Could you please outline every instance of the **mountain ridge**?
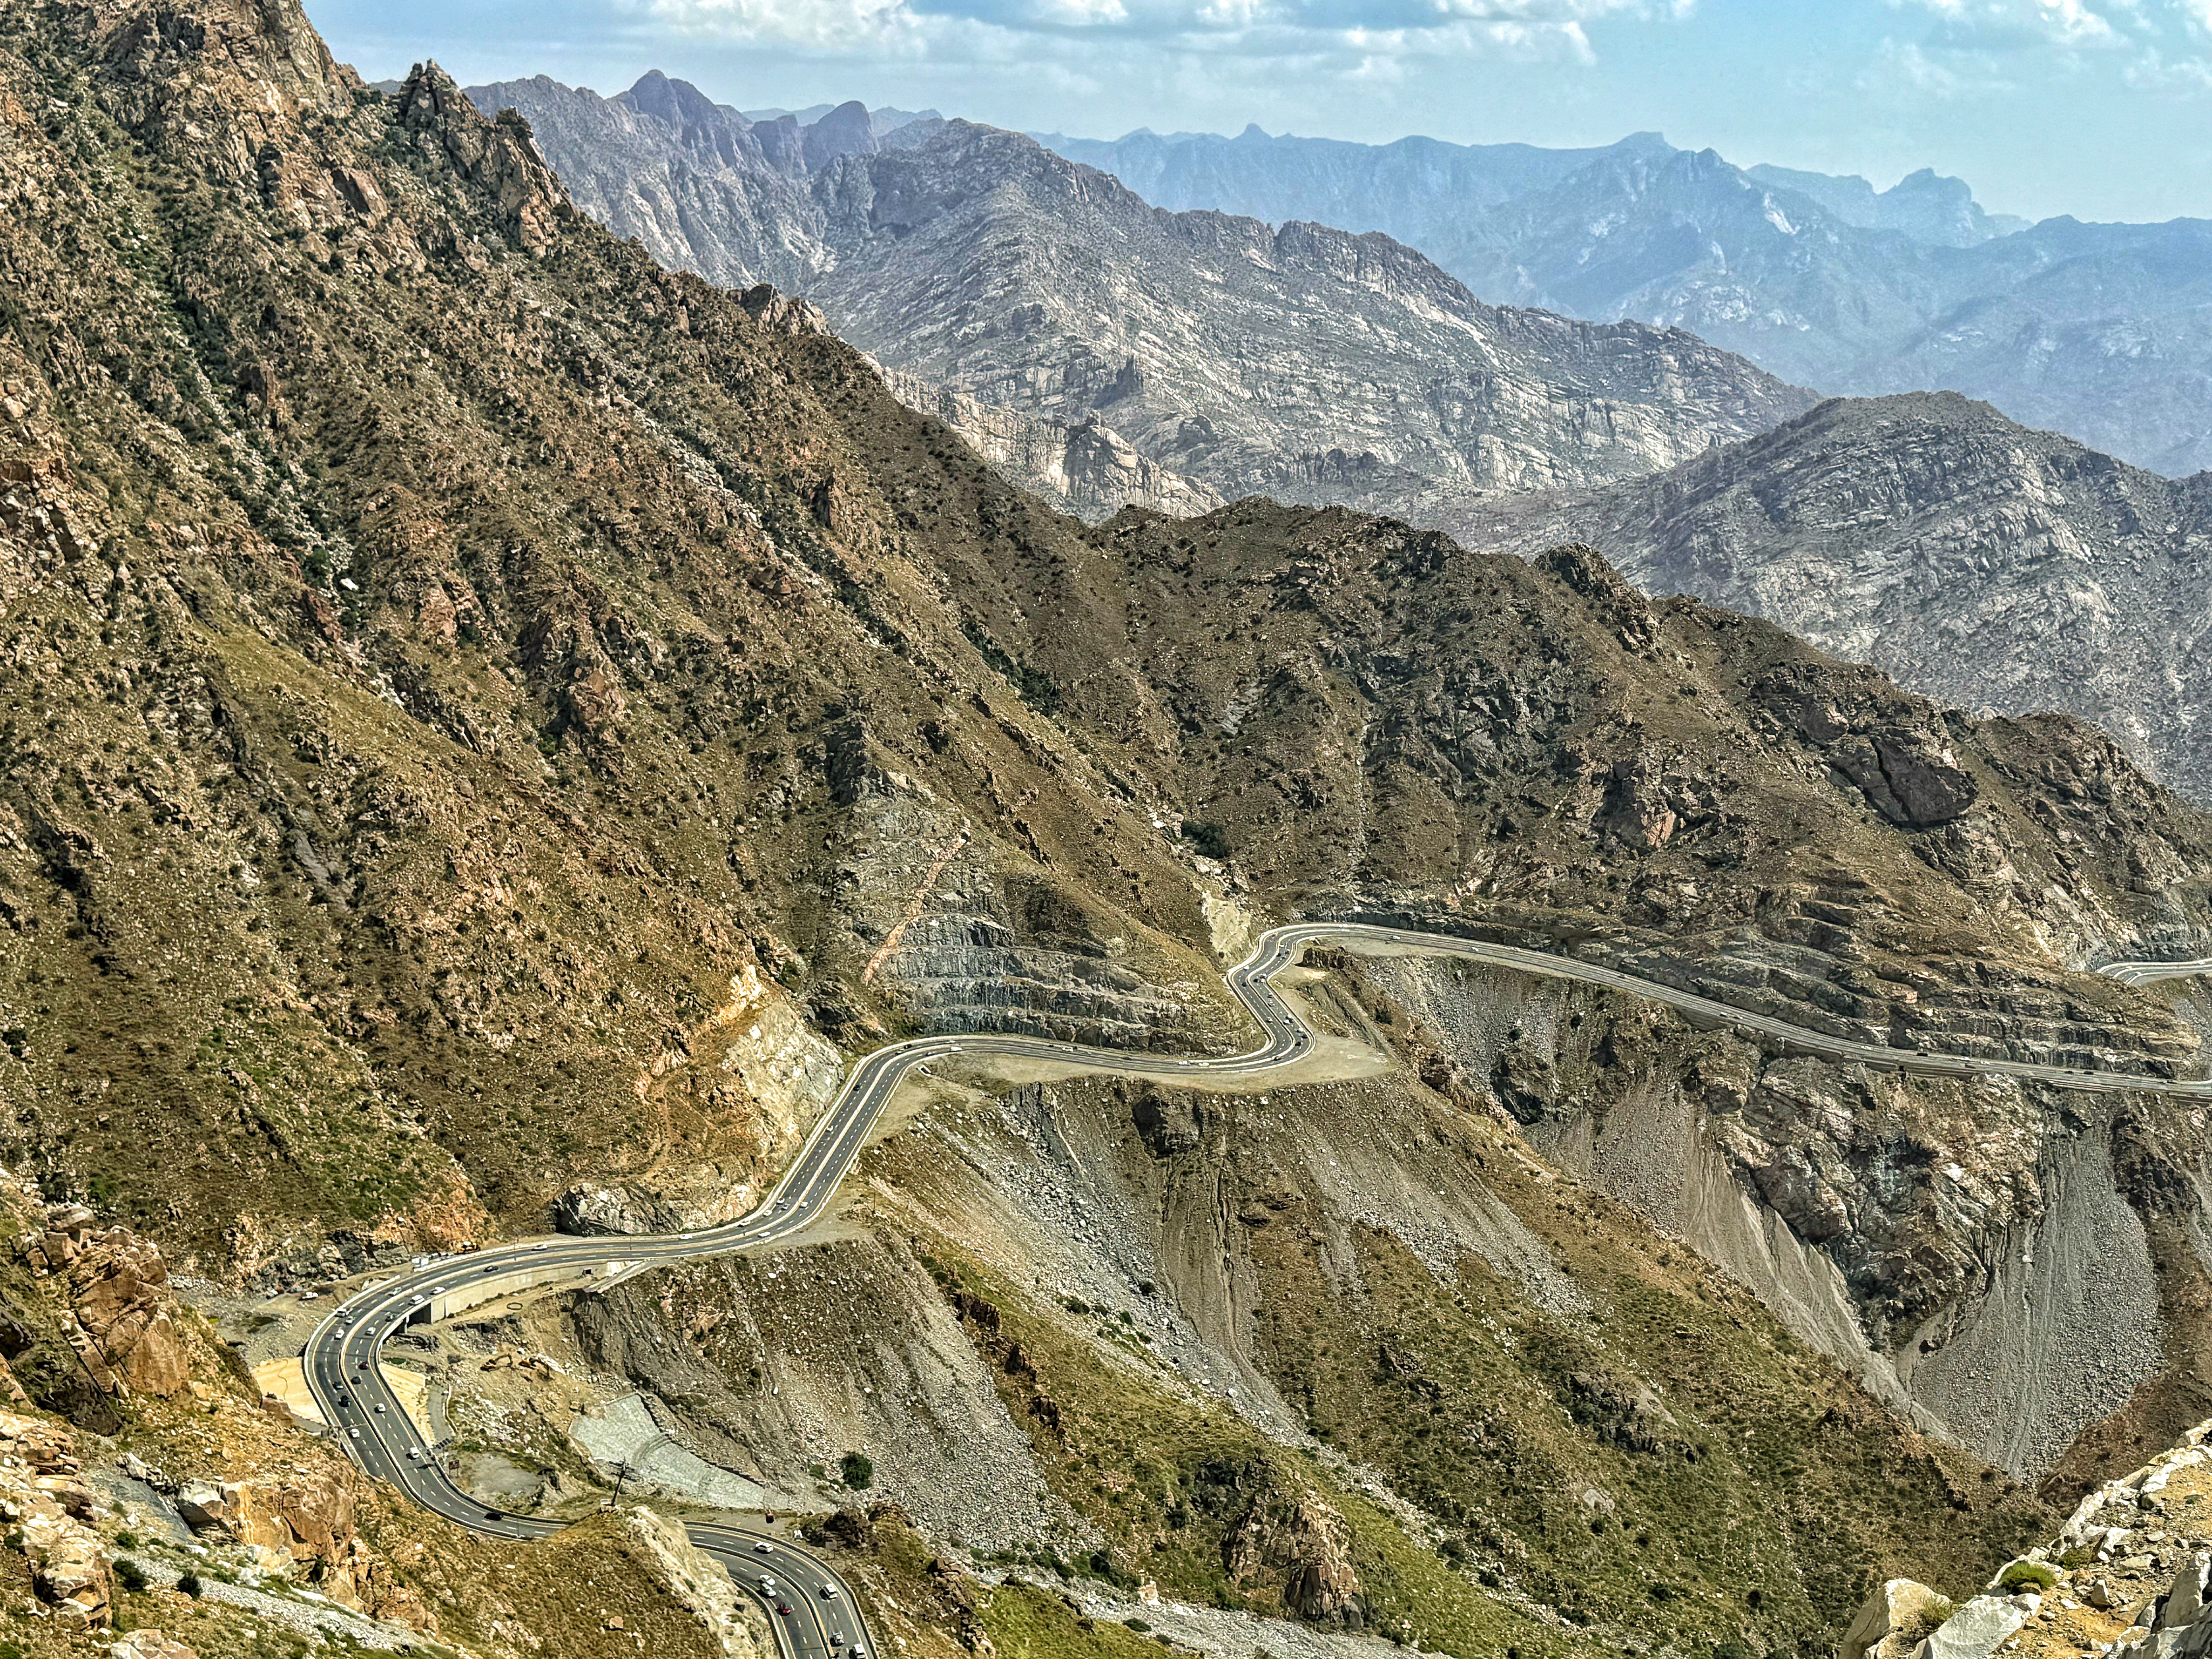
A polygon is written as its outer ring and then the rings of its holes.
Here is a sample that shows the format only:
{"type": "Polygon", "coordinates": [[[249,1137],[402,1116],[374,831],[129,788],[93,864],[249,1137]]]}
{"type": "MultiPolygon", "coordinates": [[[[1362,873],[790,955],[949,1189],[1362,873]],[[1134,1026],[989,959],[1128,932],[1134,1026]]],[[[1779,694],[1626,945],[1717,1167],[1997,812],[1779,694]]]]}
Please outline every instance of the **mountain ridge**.
{"type": "MultiPolygon", "coordinates": [[[[1812,398],[1681,333],[1588,324],[1486,305],[1403,243],[1299,222],[1276,228],[1226,215],[1164,213],[1107,176],[1079,169],[1023,137],[963,122],[910,124],[878,139],[859,105],[843,106],[839,137],[817,143],[810,159],[763,164],[749,134],[712,176],[676,171],[694,141],[673,122],[643,132],[629,106],[535,81],[477,89],[488,109],[516,104],[586,210],[672,263],[737,287],[767,279],[819,305],[846,336],[892,368],[944,391],[1071,429],[1094,424],[1216,499],[1261,490],[1291,501],[1343,502],[1435,520],[1449,499],[1644,470],[1808,406],[1812,398]]],[[[1062,459],[1018,475],[1064,501],[1062,459]]]]}
{"type": "Polygon", "coordinates": [[[1480,508],[1458,526],[1471,544],[1534,551],[1569,525],[1606,546],[1632,579],[1654,592],[1681,592],[1776,621],[1847,657],[1871,661],[1935,696],[1978,708],[2063,709],[2114,733],[2179,792],[2212,799],[2212,713],[2190,667],[2212,642],[2212,471],[2175,481],[2126,465],[2057,435],[2034,432],[1953,392],[1829,402],[1762,436],[1597,494],[1480,508]]]}

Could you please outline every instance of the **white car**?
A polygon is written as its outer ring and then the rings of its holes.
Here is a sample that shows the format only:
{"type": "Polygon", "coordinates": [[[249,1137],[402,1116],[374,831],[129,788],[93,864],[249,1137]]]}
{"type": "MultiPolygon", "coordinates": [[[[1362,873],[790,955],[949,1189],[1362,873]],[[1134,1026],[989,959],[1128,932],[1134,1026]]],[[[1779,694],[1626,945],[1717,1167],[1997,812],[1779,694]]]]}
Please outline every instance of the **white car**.
{"type": "Polygon", "coordinates": [[[821,1598],[826,1601],[836,1599],[839,1593],[836,1585],[824,1583],[821,1588],[819,1592],[821,1598]]]}
{"type": "Polygon", "coordinates": [[[357,1440],[361,1438],[361,1431],[358,1427],[350,1429],[349,1432],[351,1438],[357,1440]]]}
{"type": "Polygon", "coordinates": [[[772,1577],[763,1575],[757,1581],[761,1590],[772,1595],[777,1593],[777,1587],[772,1577]]]}
{"type": "Polygon", "coordinates": [[[768,1542],[763,1540],[756,1542],[752,1547],[755,1553],[763,1554],[772,1553],[772,1546],[768,1542]]]}

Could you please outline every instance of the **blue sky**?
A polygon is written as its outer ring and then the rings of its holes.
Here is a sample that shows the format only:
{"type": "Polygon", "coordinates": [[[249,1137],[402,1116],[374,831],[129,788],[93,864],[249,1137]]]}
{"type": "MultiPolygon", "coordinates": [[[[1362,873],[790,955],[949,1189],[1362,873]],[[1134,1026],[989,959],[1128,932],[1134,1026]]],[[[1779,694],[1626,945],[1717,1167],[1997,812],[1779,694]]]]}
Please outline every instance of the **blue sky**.
{"type": "Polygon", "coordinates": [[[307,0],[335,53],[377,79],[429,55],[467,82],[542,73],[611,93],[656,67],[744,108],[843,100],[937,109],[1006,126],[1110,137],[1129,129],[1287,131],[1376,141],[1417,132],[1460,141],[1590,145],[1647,129],[1732,159],[1864,174],[1883,187],[1921,165],[1966,177],[1991,210],[2099,220],[2212,216],[2212,0],[307,0]]]}

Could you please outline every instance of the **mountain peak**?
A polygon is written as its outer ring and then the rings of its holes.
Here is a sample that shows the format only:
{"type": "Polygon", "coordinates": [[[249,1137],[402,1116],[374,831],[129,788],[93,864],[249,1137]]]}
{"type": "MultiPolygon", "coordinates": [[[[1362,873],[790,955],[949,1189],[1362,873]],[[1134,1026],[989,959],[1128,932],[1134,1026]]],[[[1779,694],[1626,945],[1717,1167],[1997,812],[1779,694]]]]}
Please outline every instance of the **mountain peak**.
{"type": "Polygon", "coordinates": [[[488,119],[447,72],[431,60],[413,67],[398,97],[400,124],[422,141],[434,142],[462,175],[488,191],[507,234],[528,252],[541,256],[550,248],[558,223],[577,217],[566,191],[538,151],[527,118],[511,107],[488,119]]]}

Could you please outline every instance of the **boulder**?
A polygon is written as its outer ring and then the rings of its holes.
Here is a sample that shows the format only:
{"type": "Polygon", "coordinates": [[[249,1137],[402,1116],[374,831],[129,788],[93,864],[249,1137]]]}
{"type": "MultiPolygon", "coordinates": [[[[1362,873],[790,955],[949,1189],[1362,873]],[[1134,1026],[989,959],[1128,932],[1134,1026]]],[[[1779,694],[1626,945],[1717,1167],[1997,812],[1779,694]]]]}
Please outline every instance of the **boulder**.
{"type": "Polygon", "coordinates": [[[2212,1595],[2212,1556],[2200,1553],[2179,1569],[2171,1588],[2160,1606],[2155,1629],[2162,1630],[2188,1626],[2203,1616],[2212,1595]]]}
{"type": "Polygon", "coordinates": [[[174,1504],[179,1516],[195,1533],[213,1530],[231,1534],[238,1519],[230,1495],[235,1489],[228,1486],[222,1486],[203,1480],[192,1480],[179,1486],[174,1496],[174,1504]]]}
{"type": "Polygon", "coordinates": [[[1930,1588],[1912,1580],[1898,1578],[1881,1583],[1857,1611],[1840,1642],[1838,1659],[1905,1659],[1908,1639],[1916,1645],[1923,1615],[1942,1598],[1930,1588]]]}
{"type": "Polygon", "coordinates": [[[2112,1659],[2200,1659],[2212,1653],[2212,1605],[2208,1604],[2208,1595],[2212,1595],[2212,1556],[2201,1552],[2182,1565],[2168,1591],[2154,1606],[2148,1629],[2112,1649],[2112,1659]]]}
{"type": "Polygon", "coordinates": [[[129,1632],[119,1638],[112,1650],[114,1659],[198,1659],[195,1650],[155,1628],[141,1628],[129,1632]]]}
{"type": "Polygon", "coordinates": [[[65,1513],[59,1504],[41,1497],[26,1504],[18,1525],[23,1550],[31,1567],[33,1589],[40,1600],[52,1606],[57,1623],[67,1629],[80,1631],[104,1628],[110,1623],[112,1591],[109,1562],[98,1534],[89,1526],[65,1513]]]}
{"type": "Polygon", "coordinates": [[[2032,1609],[2015,1598],[1984,1595],[1963,1602],[1937,1629],[1914,1650],[1914,1659],[1987,1659],[2026,1624],[2032,1609]]]}

